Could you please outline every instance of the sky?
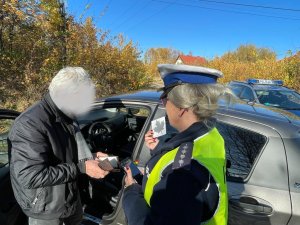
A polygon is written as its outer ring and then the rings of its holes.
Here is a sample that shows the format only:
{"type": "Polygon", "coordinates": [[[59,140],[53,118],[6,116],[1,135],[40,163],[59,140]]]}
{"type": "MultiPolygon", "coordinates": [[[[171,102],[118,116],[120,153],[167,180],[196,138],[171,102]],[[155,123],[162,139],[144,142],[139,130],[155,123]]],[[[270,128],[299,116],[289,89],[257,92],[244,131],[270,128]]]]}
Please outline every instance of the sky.
{"type": "Polygon", "coordinates": [[[185,54],[191,53],[195,56],[201,56],[211,60],[216,56],[220,56],[229,51],[233,51],[243,44],[253,44],[259,47],[264,47],[276,52],[278,60],[284,57],[290,49],[293,53],[300,51],[300,0],[294,0],[176,0],[66,0],[67,12],[75,17],[77,21],[82,21],[88,16],[93,18],[96,27],[110,32],[112,36],[122,33],[127,40],[131,40],[136,43],[139,49],[143,52],[150,48],[165,47],[169,47],[181,51],[185,54]]]}

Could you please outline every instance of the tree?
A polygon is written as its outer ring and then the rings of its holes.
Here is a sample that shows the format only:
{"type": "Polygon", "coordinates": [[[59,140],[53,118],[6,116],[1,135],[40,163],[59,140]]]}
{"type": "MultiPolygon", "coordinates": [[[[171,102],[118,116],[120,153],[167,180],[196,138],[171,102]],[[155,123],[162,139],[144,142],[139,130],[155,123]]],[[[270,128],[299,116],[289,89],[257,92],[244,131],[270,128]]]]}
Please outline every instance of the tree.
{"type": "Polygon", "coordinates": [[[25,79],[23,71],[24,71],[30,57],[30,51],[32,47],[32,43],[35,43],[36,39],[34,38],[35,28],[32,26],[34,18],[33,12],[37,11],[37,4],[32,0],[31,1],[3,0],[0,4],[0,62],[1,86],[5,91],[1,92],[2,102],[10,96],[12,96],[17,92],[24,89],[25,79]]]}
{"type": "Polygon", "coordinates": [[[292,51],[288,51],[287,55],[284,59],[280,61],[281,66],[282,65],[284,73],[283,77],[286,85],[287,85],[299,91],[300,91],[300,85],[299,81],[300,73],[300,51],[299,51],[295,54],[292,53],[292,51]]]}
{"type": "Polygon", "coordinates": [[[159,75],[157,69],[157,65],[163,63],[168,63],[172,64],[175,63],[176,60],[179,55],[182,54],[180,51],[172,48],[151,48],[147,50],[144,55],[144,62],[147,68],[147,72],[150,76],[155,77],[159,77],[159,75]]]}
{"type": "Polygon", "coordinates": [[[218,69],[224,73],[224,78],[221,79],[221,82],[228,82],[232,80],[236,80],[243,81],[250,78],[271,79],[280,79],[286,81],[286,77],[284,69],[284,62],[280,61],[276,61],[275,53],[265,48],[258,48],[253,45],[242,45],[232,52],[226,52],[223,56],[214,58],[213,60],[209,61],[208,65],[209,67],[218,69]]]}
{"type": "Polygon", "coordinates": [[[136,90],[147,85],[151,80],[146,73],[144,65],[139,59],[141,54],[132,41],[126,41],[122,35],[114,37],[109,36],[109,33],[101,30],[97,30],[93,23],[91,18],[87,18],[84,24],[69,23],[69,30],[70,34],[67,40],[68,65],[80,65],[87,69],[92,74],[97,86],[97,92],[99,97],[128,91],[136,90]]]}
{"type": "Polygon", "coordinates": [[[276,53],[267,48],[258,48],[254,45],[242,45],[238,47],[236,51],[225,53],[222,57],[222,59],[230,61],[246,62],[251,63],[256,62],[260,60],[275,60],[276,58],[276,53]]]}
{"type": "Polygon", "coordinates": [[[146,85],[150,82],[149,76],[147,76],[144,65],[140,59],[140,52],[135,44],[131,41],[126,41],[122,35],[111,37],[108,32],[97,29],[93,23],[92,18],[88,18],[83,22],[76,22],[72,16],[66,15],[59,0],[3,0],[0,4],[0,62],[1,86],[0,91],[1,97],[0,101],[1,107],[7,107],[22,110],[40,98],[46,90],[53,75],[65,65],[74,66],[81,66],[88,70],[95,81],[97,85],[98,97],[111,94],[136,90],[146,85]]]}

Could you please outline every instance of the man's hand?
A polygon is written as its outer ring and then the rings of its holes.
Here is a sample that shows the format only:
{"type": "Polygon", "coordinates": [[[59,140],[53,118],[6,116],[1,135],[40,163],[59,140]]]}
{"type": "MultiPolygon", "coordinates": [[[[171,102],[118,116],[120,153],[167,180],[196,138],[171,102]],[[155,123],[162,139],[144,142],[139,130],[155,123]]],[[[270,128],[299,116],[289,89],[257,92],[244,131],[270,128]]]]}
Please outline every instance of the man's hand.
{"type": "Polygon", "coordinates": [[[95,152],[97,153],[93,153],[93,156],[95,160],[98,159],[102,157],[107,157],[109,156],[105,153],[101,152],[95,152]]]}
{"type": "Polygon", "coordinates": [[[110,172],[101,169],[98,165],[99,162],[96,160],[88,160],[86,161],[85,162],[86,170],[86,174],[91,177],[94,178],[98,179],[103,178],[110,172]]]}

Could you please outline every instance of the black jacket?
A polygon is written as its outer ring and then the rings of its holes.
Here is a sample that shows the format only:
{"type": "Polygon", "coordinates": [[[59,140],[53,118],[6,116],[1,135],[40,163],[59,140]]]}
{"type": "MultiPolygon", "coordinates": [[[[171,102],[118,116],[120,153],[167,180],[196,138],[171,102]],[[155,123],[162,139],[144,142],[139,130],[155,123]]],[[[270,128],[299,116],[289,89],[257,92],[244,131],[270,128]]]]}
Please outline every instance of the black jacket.
{"type": "Polygon", "coordinates": [[[162,174],[161,180],[155,185],[152,196],[150,200],[151,208],[147,205],[143,195],[148,175],[162,156],[167,152],[174,149],[184,142],[193,142],[196,138],[201,136],[209,131],[204,124],[199,122],[194,124],[186,130],[180,133],[165,143],[160,143],[152,152],[152,156],[146,166],[144,178],[142,186],[135,184],[131,185],[125,189],[123,199],[123,208],[129,225],[181,225],[185,224],[192,225],[198,225],[212,217],[217,207],[219,199],[219,194],[217,186],[207,169],[194,160],[192,160],[189,169],[183,168],[172,170],[172,164],[165,168],[162,174]]]}
{"type": "Polygon", "coordinates": [[[76,165],[77,161],[77,148],[76,141],[74,137],[74,129],[72,125],[72,120],[66,116],[56,107],[48,92],[44,98],[21,114],[15,121],[9,134],[10,173],[13,190],[17,201],[27,216],[40,219],[49,219],[64,218],[73,214],[79,201],[77,182],[78,170],[76,165]]]}

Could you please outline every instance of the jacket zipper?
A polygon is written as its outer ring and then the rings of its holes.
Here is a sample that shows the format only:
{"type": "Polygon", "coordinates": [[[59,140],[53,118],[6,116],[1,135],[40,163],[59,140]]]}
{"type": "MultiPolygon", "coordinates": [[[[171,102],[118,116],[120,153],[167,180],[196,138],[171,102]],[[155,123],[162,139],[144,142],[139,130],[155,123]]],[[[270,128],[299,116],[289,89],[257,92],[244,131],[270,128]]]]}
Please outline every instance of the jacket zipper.
{"type": "Polygon", "coordinates": [[[36,204],[43,190],[44,189],[42,189],[35,198],[32,203],[34,206],[36,204]]]}

